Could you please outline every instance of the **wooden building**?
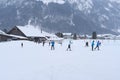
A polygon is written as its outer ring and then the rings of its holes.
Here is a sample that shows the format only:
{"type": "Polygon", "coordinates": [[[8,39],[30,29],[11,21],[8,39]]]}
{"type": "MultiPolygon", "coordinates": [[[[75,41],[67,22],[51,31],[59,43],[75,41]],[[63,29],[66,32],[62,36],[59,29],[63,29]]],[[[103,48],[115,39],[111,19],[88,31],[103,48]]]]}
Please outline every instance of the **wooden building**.
{"type": "Polygon", "coordinates": [[[11,29],[8,33],[9,34],[20,36],[26,37],[27,38],[32,41],[39,42],[45,41],[46,39],[45,35],[43,34],[42,33],[40,29],[39,31],[39,29],[32,26],[24,26],[26,27],[20,26],[15,26],[15,27],[11,29]]]}
{"type": "Polygon", "coordinates": [[[8,37],[6,33],[1,30],[0,31],[0,42],[2,41],[6,41],[10,38],[9,35],[8,37]]]}
{"type": "Polygon", "coordinates": [[[19,36],[8,34],[7,34],[4,32],[0,30],[0,41],[5,41],[18,40],[29,40],[25,37],[19,36]]]}

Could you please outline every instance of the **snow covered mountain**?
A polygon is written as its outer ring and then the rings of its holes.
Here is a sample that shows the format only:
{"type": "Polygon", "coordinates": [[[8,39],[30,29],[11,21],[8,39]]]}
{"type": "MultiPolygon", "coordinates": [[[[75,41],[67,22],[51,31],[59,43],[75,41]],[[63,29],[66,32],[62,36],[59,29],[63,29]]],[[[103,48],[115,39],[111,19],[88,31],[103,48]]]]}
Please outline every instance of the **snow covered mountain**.
{"type": "Polygon", "coordinates": [[[81,33],[86,34],[90,34],[94,31],[96,31],[99,33],[111,33],[118,34],[120,29],[120,0],[1,0],[0,3],[0,29],[4,29],[5,28],[9,29],[14,26],[17,25],[25,25],[29,23],[33,25],[43,26],[42,27],[42,28],[50,31],[63,32],[81,33]]]}

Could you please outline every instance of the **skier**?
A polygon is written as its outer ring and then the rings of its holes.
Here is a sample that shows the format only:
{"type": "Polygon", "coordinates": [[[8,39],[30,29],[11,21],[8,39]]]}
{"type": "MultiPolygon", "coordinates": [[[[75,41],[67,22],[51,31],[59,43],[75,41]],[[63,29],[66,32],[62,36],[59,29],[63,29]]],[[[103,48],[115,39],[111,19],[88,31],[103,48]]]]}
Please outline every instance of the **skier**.
{"type": "Polygon", "coordinates": [[[98,48],[99,51],[99,45],[100,47],[101,43],[102,42],[98,41],[97,42],[95,49],[98,48]]]}
{"type": "Polygon", "coordinates": [[[43,47],[45,45],[45,41],[43,41],[43,47]]]}
{"type": "Polygon", "coordinates": [[[87,41],[85,45],[87,48],[89,45],[89,43],[87,41]]]}
{"type": "Polygon", "coordinates": [[[71,44],[68,44],[67,52],[68,50],[71,51],[71,44]]]}
{"type": "Polygon", "coordinates": [[[21,47],[23,47],[23,43],[21,43],[21,47]]]}
{"type": "Polygon", "coordinates": [[[49,47],[51,42],[52,41],[49,41],[49,47]]]}
{"type": "Polygon", "coordinates": [[[71,46],[72,42],[70,40],[67,48],[67,52],[68,50],[71,51],[71,46]]]}
{"type": "Polygon", "coordinates": [[[94,45],[94,40],[93,40],[91,45],[92,47],[92,52],[94,48],[95,43],[94,45]]]}
{"type": "Polygon", "coordinates": [[[51,50],[54,50],[56,48],[54,47],[55,43],[53,40],[51,43],[51,50]]]}

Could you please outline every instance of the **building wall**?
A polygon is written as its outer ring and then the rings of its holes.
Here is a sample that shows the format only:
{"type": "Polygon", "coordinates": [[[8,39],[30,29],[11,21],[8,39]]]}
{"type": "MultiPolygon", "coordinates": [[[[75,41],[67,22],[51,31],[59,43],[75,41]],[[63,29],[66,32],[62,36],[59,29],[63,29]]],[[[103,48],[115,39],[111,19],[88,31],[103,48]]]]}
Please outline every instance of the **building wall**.
{"type": "Polygon", "coordinates": [[[20,36],[27,37],[23,34],[25,33],[23,33],[16,27],[13,28],[13,29],[8,32],[8,34],[11,34],[20,36]]]}
{"type": "Polygon", "coordinates": [[[7,40],[11,38],[3,35],[0,35],[0,41],[7,41],[7,40]]]}

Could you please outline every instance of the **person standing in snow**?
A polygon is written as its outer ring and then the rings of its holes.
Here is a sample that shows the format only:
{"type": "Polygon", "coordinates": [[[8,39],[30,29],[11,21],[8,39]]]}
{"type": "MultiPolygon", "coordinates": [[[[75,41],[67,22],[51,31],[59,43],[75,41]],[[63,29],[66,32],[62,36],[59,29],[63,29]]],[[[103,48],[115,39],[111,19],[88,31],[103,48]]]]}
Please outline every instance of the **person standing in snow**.
{"type": "Polygon", "coordinates": [[[67,52],[68,50],[71,51],[71,44],[68,44],[67,52]]]}
{"type": "Polygon", "coordinates": [[[52,41],[49,41],[49,47],[51,42],[52,41]]]}
{"type": "Polygon", "coordinates": [[[92,49],[93,52],[94,47],[95,43],[94,45],[94,40],[93,40],[91,45],[92,49]]]}
{"type": "Polygon", "coordinates": [[[54,50],[56,48],[54,47],[55,43],[53,40],[51,43],[51,50],[54,50]]]}
{"type": "Polygon", "coordinates": [[[71,51],[71,46],[72,42],[70,40],[67,48],[67,52],[68,50],[71,51]]]}
{"type": "Polygon", "coordinates": [[[101,43],[102,42],[98,41],[97,42],[95,49],[97,48],[99,51],[99,45],[100,47],[101,43]]]}
{"type": "Polygon", "coordinates": [[[21,47],[23,47],[23,43],[21,43],[21,47]]]}
{"type": "Polygon", "coordinates": [[[43,41],[43,47],[45,45],[45,41],[43,41]]]}
{"type": "Polygon", "coordinates": [[[89,45],[88,41],[87,43],[86,41],[85,46],[88,47],[89,45]]]}

